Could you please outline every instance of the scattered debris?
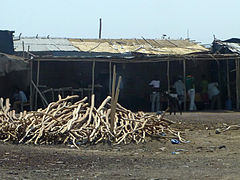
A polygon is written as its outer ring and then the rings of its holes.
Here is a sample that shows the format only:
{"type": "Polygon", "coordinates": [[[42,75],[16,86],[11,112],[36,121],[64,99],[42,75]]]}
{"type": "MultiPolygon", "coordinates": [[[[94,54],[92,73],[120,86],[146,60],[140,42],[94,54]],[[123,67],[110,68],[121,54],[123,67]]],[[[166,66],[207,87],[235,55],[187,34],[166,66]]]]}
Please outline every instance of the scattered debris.
{"type": "Polygon", "coordinates": [[[171,139],[171,143],[174,144],[180,144],[180,141],[176,139],[171,139]]]}
{"type": "Polygon", "coordinates": [[[179,152],[174,152],[176,151],[172,152],[172,155],[177,155],[181,153],[179,152]]]}
{"type": "Polygon", "coordinates": [[[78,148],[80,145],[89,143],[92,144],[96,144],[102,142],[110,142],[110,144],[118,144],[123,143],[127,144],[133,142],[138,143],[142,143],[147,141],[153,137],[156,138],[170,139],[174,137],[177,139],[172,139],[177,144],[181,142],[186,142],[180,135],[180,133],[169,126],[175,123],[165,118],[163,113],[159,115],[155,114],[140,112],[134,113],[126,109],[117,103],[114,116],[114,126],[111,130],[111,112],[112,108],[110,103],[111,97],[107,97],[97,109],[94,105],[95,98],[92,94],[90,106],[87,102],[87,97],[73,104],[69,101],[79,96],[75,95],[73,96],[69,96],[63,99],[59,95],[59,101],[50,103],[46,109],[38,109],[37,111],[23,112],[16,114],[14,110],[10,110],[10,106],[9,99],[6,99],[5,104],[2,98],[0,100],[0,140],[6,142],[44,144],[71,144],[78,148]]]}
{"type": "Polygon", "coordinates": [[[237,130],[240,129],[240,124],[236,125],[230,125],[230,126],[224,123],[222,128],[220,128],[216,129],[215,133],[218,134],[222,133],[223,132],[227,131],[231,129],[233,130],[237,130]]]}
{"type": "Polygon", "coordinates": [[[222,149],[227,147],[224,145],[220,146],[217,148],[222,149]]]}

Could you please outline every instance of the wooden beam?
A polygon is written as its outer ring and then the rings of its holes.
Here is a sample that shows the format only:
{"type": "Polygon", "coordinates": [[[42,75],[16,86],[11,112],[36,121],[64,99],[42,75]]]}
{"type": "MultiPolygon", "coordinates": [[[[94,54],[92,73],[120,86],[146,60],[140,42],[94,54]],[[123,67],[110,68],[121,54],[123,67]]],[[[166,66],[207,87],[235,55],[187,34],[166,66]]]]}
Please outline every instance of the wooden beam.
{"type": "Polygon", "coordinates": [[[111,105],[111,110],[110,119],[110,123],[111,127],[110,128],[113,133],[114,124],[115,114],[115,108],[116,110],[114,103],[115,105],[115,92],[116,76],[116,65],[114,65],[113,70],[113,75],[112,90],[111,105]]]}
{"type": "Polygon", "coordinates": [[[99,29],[99,39],[101,39],[102,29],[102,19],[100,17],[100,21],[99,24],[100,22],[99,29]]]}
{"type": "Polygon", "coordinates": [[[170,61],[167,61],[167,81],[168,85],[167,83],[168,87],[168,94],[170,91],[170,61]]]}
{"type": "Polygon", "coordinates": [[[109,62],[109,94],[111,97],[111,91],[112,77],[112,64],[113,63],[109,62]]]}
{"type": "Polygon", "coordinates": [[[114,131],[115,117],[117,104],[120,91],[120,85],[122,77],[120,76],[118,80],[117,89],[116,87],[115,95],[113,100],[113,104],[111,104],[111,132],[115,132],[114,131]]]}
{"type": "Polygon", "coordinates": [[[186,102],[187,104],[187,99],[186,84],[186,61],[184,58],[183,63],[183,75],[184,89],[184,110],[185,112],[187,108],[186,104],[187,106],[186,102]]]}
{"type": "Polygon", "coordinates": [[[240,78],[239,80],[239,59],[237,59],[235,60],[236,68],[236,109],[239,110],[239,87],[240,89],[239,84],[240,86],[239,82],[240,78]]]}
{"type": "Polygon", "coordinates": [[[22,55],[24,59],[25,57],[25,51],[24,53],[25,50],[24,45],[24,41],[22,41],[22,49],[23,47],[22,55]]]}
{"type": "MultiPolygon", "coordinates": [[[[36,90],[37,94],[38,92],[40,96],[45,104],[45,107],[48,106],[48,102],[47,101],[42,94],[38,88],[32,80],[31,82],[33,86],[36,90]]],[[[43,105],[44,105],[44,104],[43,103],[43,105]]]]}
{"type": "Polygon", "coordinates": [[[92,66],[92,87],[91,94],[94,94],[95,78],[95,61],[93,61],[92,66]]]}
{"type": "MultiPolygon", "coordinates": [[[[37,63],[37,76],[36,83],[37,89],[39,85],[40,71],[40,60],[38,60],[37,63]]],[[[34,107],[36,111],[37,107],[38,95],[39,94],[35,93],[35,107],[34,107]]]]}
{"type": "Polygon", "coordinates": [[[228,100],[232,99],[231,98],[230,84],[229,70],[229,60],[226,60],[227,76],[227,92],[228,100]]]}
{"type": "Polygon", "coordinates": [[[29,71],[30,77],[30,94],[29,98],[30,104],[30,111],[34,110],[33,109],[33,90],[32,83],[31,83],[33,80],[33,74],[32,76],[33,70],[33,59],[30,59],[29,63],[30,61],[29,67],[30,65],[30,73],[29,71]]]}
{"type": "MultiPolygon", "coordinates": [[[[168,95],[170,92],[170,61],[167,61],[167,81],[168,85],[167,83],[168,87],[167,85],[168,91],[168,95]]],[[[169,98],[168,100],[168,108],[169,106],[169,98]]]]}

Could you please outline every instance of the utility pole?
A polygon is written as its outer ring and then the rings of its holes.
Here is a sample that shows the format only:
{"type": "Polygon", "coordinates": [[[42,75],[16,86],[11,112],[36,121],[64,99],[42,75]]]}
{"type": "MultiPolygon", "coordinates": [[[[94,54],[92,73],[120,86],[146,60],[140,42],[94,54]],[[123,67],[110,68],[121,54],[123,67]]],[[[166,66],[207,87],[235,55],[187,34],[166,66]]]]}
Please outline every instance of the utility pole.
{"type": "Polygon", "coordinates": [[[99,33],[99,39],[101,39],[102,27],[102,19],[100,18],[99,33]]]}

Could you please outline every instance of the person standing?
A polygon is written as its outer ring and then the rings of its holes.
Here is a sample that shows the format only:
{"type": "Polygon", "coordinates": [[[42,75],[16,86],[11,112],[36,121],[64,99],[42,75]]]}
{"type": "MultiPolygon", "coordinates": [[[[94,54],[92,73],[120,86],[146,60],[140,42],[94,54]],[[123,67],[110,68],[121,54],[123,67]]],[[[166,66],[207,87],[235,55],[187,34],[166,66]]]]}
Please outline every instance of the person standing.
{"type": "Polygon", "coordinates": [[[204,109],[205,109],[207,108],[209,104],[208,91],[208,80],[207,80],[205,75],[203,73],[202,78],[202,79],[200,83],[201,93],[201,97],[204,104],[204,109]]]}
{"type": "Polygon", "coordinates": [[[208,84],[208,96],[211,102],[211,109],[214,109],[215,107],[216,102],[217,104],[217,109],[220,109],[221,107],[220,92],[218,88],[218,83],[216,82],[212,82],[208,84]]]}
{"type": "Polygon", "coordinates": [[[184,93],[185,89],[184,84],[182,80],[182,76],[179,75],[173,86],[175,88],[177,95],[179,105],[182,110],[182,105],[184,101],[184,93]]]}
{"type": "Polygon", "coordinates": [[[186,78],[186,89],[188,93],[188,95],[190,99],[189,111],[196,111],[197,109],[195,102],[195,81],[193,76],[192,75],[188,75],[186,78]]]}
{"type": "Polygon", "coordinates": [[[151,104],[151,110],[152,112],[156,112],[160,111],[160,79],[159,81],[156,75],[155,75],[153,80],[148,84],[151,86],[152,86],[151,104]]]}

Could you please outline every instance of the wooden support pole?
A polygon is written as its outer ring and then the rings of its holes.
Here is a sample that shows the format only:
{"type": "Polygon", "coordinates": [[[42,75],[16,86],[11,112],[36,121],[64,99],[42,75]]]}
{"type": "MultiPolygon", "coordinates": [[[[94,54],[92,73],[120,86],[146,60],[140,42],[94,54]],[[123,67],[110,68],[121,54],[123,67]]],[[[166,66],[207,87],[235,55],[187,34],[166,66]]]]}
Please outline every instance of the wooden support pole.
{"type": "Polygon", "coordinates": [[[227,96],[229,101],[231,98],[230,86],[230,82],[229,71],[229,60],[226,60],[227,76],[227,96]]]}
{"type": "Polygon", "coordinates": [[[111,104],[111,132],[115,131],[114,130],[115,118],[116,108],[117,104],[120,91],[120,85],[122,77],[120,76],[118,80],[117,88],[116,89],[114,99],[112,97],[113,101],[113,104],[111,104]]]}
{"type": "MultiPolygon", "coordinates": [[[[46,107],[48,104],[47,100],[46,100],[36,85],[32,80],[31,82],[33,86],[36,90],[37,93],[35,94],[39,93],[40,96],[45,104],[46,107]]],[[[44,105],[44,104],[43,103],[43,105],[44,105]]]]}
{"type": "Polygon", "coordinates": [[[22,49],[23,47],[22,55],[24,59],[25,57],[25,51],[24,53],[25,50],[24,45],[24,41],[22,41],[22,49]]]}
{"type": "Polygon", "coordinates": [[[238,57],[235,61],[236,67],[236,109],[239,110],[239,84],[240,86],[239,79],[240,81],[239,76],[239,60],[238,57]]]}
{"type": "Polygon", "coordinates": [[[30,46],[28,46],[27,55],[27,57],[28,61],[29,59],[30,55],[29,57],[30,46]]]}
{"type": "Polygon", "coordinates": [[[117,108],[114,108],[115,98],[115,92],[116,76],[116,65],[114,65],[113,70],[113,75],[112,90],[111,105],[111,110],[110,119],[110,123],[111,127],[110,128],[113,133],[114,123],[115,110],[113,110],[117,108]]]}
{"type": "Polygon", "coordinates": [[[111,92],[112,78],[112,64],[113,63],[109,62],[109,94],[111,97],[111,92]]]}
{"type": "MultiPolygon", "coordinates": [[[[169,94],[170,92],[170,62],[168,59],[167,64],[167,84],[168,86],[167,85],[168,91],[169,94]]],[[[168,101],[168,108],[169,106],[169,99],[168,101]]]]}
{"type": "Polygon", "coordinates": [[[167,64],[167,76],[168,90],[168,94],[170,91],[170,62],[168,59],[167,64]]]}
{"type": "Polygon", "coordinates": [[[187,99],[186,84],[186,61],[184,58],[183,63],[183,75],[184,89],[184,110],[185,112],[187,108],[186,104],[187,106],[186,102],[187,104],[187,99]]]}
{"type": "Polygon", "coordinates": [[[112,84],[112,88],[111,95],[114,99],[115,94],[115,90],[116,78],[116,65],[114,65],[113,67],[113,71],[112,84]]]}
{"type": "Polygon", "coordinates": [[[100,21],[99,24],[100,22],[99,27],[99,39],[101,39],[102,29],[102,19],[100,17],[100,21]]]}
{"type": "MultiPolygon", "coordinates": [[[[37,78],[36,83],[37,89],[39,87],[39,83],[40,73],[40,60],[38,60],[37,63],[37,78]]],[[[39,94],[35,93],[35,107],[34,107],[36,111],[37,107],[38,95],[39,94]]]]}
{"type": "Polygon", "coordinates": [[[30,66],[29,64],[30,68],[30,73],[29,71],[30,75],[30,83],[29,81],[30,87],[30,94],[29,98],[30,104],[30,111],[34,110],[33,109],[33,90],[32,83],[31,83],[33,80],[33,75],[32,77],[33,69],[32,71],[33,67],[33,59],[30,59],[29,63],[30,61],[30,66]]]}
{"type": "Polygon", "coordinates": [[[94,94],[95,78],[95,63],[97,62],[93,61],[92,68],[92,87],[91,94],[94,94]]]}

